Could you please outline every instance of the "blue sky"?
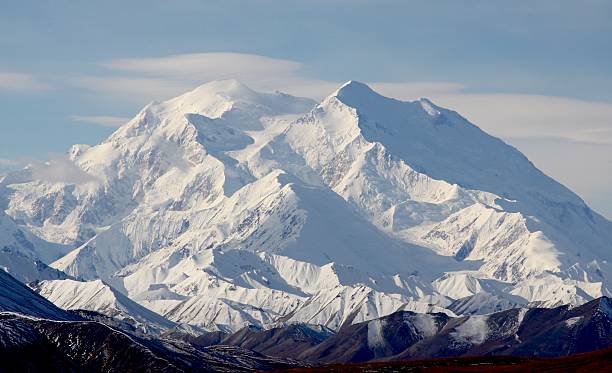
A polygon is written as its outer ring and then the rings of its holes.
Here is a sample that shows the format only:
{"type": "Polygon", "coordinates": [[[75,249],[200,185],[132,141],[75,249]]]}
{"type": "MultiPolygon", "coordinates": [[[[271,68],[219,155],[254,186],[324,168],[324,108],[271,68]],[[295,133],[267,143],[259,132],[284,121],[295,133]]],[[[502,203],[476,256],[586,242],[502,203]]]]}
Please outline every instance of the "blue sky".
{"type": "Polygon", "coordinates": [[[385,1],[337,0],[109,1],[21,1],[0,4],[0,167],[66,150],[72,143],[96,143],[109,134],[123,119],[132,116],[149,100],[168,98],[209,79],[235,77],[260,90],[278,89],[317,98],[329,93],[339,83],[352,79],[368,82],[385,94],[405,99],[427,96],[464,114],[476,124],[516,146],[545,171],[574,190],[605,216],[612,217],[612,21],[612,1],[385,1]]]}

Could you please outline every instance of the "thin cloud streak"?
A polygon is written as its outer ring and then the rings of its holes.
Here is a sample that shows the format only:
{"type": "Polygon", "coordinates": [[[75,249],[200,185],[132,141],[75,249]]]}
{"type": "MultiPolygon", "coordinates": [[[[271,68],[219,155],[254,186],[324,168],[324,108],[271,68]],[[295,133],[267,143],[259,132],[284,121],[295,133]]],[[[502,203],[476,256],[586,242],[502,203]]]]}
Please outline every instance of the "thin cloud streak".
{"type": "Polygon", "coordinates": [[[115,128],[119,127],[124,124],[128,122],[130,118],[111,116],[85,116],[75,115],[70,117],[73,122],[83,123],[115,128]]]}
{"type": "Polygon", "coordinates": [[[0,91],[22,92],[23,93],[40,92],[49,90],[51,87],[48,83],[44,82],[34,75],[22,73],[6,72],[0,72],[0,91]]]}
{"type": "Polygon", "coordinates": [[[119,76],[115,77],[87,76],[80,76],[69,80],[74,86],[91,91],[126,100],[141,105],[153,101],[157,101],[170,98],[194,88],[197,84],[167,79],[119,76]]]}
{"type": "Polygon", "coordinates": [[[201,81],[205,81],[217,79],[244,79],[251,80],[261,76],[275,75],[280,77],[292,75],[299,71],[302,67],[301,63],[289,60],[271,58],[258,55],[238,53],[196,53],[192,54],[183,54],[154,58],[117,59],[100,65],[112,70],[124,71],[155,76],[162,76],[201,81]]]}
{"type": "Polygon", "coordinates": [[[519,94],[443,94],[432,97],[436,103],[442,106],[455,109],[474,123],[486,130],[498,136],[505,137],[535,137],[563,138],[574,141],[608,145],[612,145],[612,103],[593,102],[561,97],[519,94]]]}

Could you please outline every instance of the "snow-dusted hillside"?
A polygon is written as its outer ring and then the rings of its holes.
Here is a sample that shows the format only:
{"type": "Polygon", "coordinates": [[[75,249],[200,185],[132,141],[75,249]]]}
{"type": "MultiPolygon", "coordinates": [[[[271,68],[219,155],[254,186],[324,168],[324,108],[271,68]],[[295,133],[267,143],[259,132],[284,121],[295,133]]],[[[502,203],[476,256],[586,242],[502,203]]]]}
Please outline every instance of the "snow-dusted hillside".
{"type": "Polygon", "coordinates": [[[609,279],[612,274],[612,224],[588,208],[579,197],[538,170],[516,149],[489,135],[454,112],[427,101],[403,102],[383,97],[361,83],[349,82],[319,103],[282,94],[260,94],[235,81],[211,82],[169,101],[149,105],[105,141],[96,146],[76,145],[69,150],[70,164],[83,176],[70,182],[34,180],[26,169],[9,175],[0,184],[0,191],[7,216],[43,243],[75,248],[57,260],[45,247],[36,248],[37,257],[74,278],[105,281],[131,299],[173,321],[211,329],[235,330],[246,324],[269,326],[284,322],[318,323],[336,329],[343,323],[366,321],[401,309],[420,312],[435,311],[487,312],[514,305],[580,303],[610,293],[609,279]]]}
{"type": "Polygon", "coordinates": [[[32,285],[34,290],[60,308],[68,310],[82,310],[95,311],[116,319],[127,322],[135,328],[144,332],[158,333],[175,327],[176,325],[159,315],[139,305],[100,280],[85,282],[66,279],[62,280],[48,280],[38,282],[32,285]]]}

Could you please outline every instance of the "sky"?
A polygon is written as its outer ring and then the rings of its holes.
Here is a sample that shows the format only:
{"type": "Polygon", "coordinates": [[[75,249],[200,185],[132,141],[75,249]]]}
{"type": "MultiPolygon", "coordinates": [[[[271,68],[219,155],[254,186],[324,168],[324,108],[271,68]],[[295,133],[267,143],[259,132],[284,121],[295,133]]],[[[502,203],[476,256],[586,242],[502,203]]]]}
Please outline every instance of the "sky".
{"type": "Polygon", "coordinates": [[[257,90],[278,91],[321,99],[347,80],[364,81],[383,94],[400,99],[429,98],[439,105],[454,109],[488,132],[505,140],[525,153],[541,169],[579,194],[597,211],[612,220],[612,21],[612,1],[445,1],[333,0],[113,1],[22,1],[0,3],[0,170],[51,157],[66,151],[74,143],[94,144],[104,139],[148,102],[173,97],[209,80],[235,78],[257,90]]]}

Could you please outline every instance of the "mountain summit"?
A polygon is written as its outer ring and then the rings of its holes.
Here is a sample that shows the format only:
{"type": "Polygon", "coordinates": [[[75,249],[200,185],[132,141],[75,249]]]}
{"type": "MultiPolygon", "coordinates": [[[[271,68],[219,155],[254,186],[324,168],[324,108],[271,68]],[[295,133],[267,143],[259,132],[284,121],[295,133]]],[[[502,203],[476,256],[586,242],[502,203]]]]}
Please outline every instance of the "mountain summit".
{"type": "MultiPolygon", "coordinates": [[[[337,329],[342,325],[362,322],[398,311],[458,313],[481,313],[521,305],[579,304],[610,293],[612,253],[612,223],[592,211],[577,195],[541,172],[518,150],[483,131],[452,110],[442,108],[425,99],[407,103],[381,96],[363,83],[350,81],[319,103],[280,93],[259,93],[235,81],[210,82],[176,98],[148,106],[98,146],[76,145],[69,151],[71,166],[88,176],[81,181],[33,180],[10,174],[0,184],[8,235],[20,231],[29,241],[2,238],[10,251],[26,250],[29,259],[53,246],[55,252],[35,259],[80,281],[102,281],[113,289],[174,322],[212,330],[233,331],[245,325],[267,326],[304,321],[337,329]]],[[[60,299],[64,289],[95,287],[58,279],[39,286],[50,299],[60,299]]]]}

